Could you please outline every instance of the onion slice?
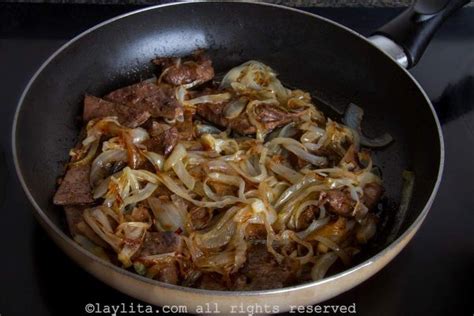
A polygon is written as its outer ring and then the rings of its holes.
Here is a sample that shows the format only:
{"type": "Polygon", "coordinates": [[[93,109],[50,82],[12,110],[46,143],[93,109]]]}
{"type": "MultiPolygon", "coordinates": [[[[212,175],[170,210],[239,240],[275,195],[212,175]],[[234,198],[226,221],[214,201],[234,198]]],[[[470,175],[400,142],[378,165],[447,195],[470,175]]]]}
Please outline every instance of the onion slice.
{"type": "Polygon", "coordinates": [[[310,235],[315,231],[328,223],[330,218],[329,217],[329,216],[324,218],[316,220],[315,220],[304,230],[297,233],[296,234],[299,238],[304,240],[304,239],[310,235]]]}
{"type": "Polygon", "coordinates": [[[360,143],[365,146],[375,148],[379,147],[383,147],[387,145],[393,141],[393,139],[391,135],[387,133],[375,138],[370,139],[366,137],[362,131],[361,127],[361,123],[363,118],[364,113],[363,109],[356,105],[352,103],[350,103],[344,115],[343,122],[349,127],[358,132],[358,136],[360,137],[360,143]]]}
{"type": "Polygon", "coordinates": [[[143,151],[142,153],[149,161],[155,168],[158,172],[159,171],[163,170],[164,166],[165,158],[164,156],[151,151],[143,151]]]}
{"type": "Polygon", "coordinates": [[[116,162],[127,162],[127,152],[122,149],[114,149],[112,150],[104,151],[94,159],[91,167],[90,178],[90,183],[94,188],[100,181],[100,180],[104,178],[104,168],[109,164],[116,162]]]}
{"type": "Polygon", "coordinates": [[[223,111],[224,117],[228,119],[233,119],[237,117],[242,113],[246,106],[248,102],[248,100],[244,98],[239,98],[228,103],[225,107],[223,111]]]}
{"type": "Polygon", "coordinates": [[[174,148],[172,152],[164,164],[164,169],[165,171],[169,171],[176,163],[185,157],[187,153],[185,147],[180,143],[178,143],[174,148]]]}
{"type": "Polygon", "coordinates": [[[149,197],[147,201],[156,219],[155,224],[158,230],[163,231],[169,231],[174,232],[179,229],[184,230],[187,216],[187,212],[182,208],[178,207],[174,202],[164,202],[159,199],[154,197],[149,197]]]}
{"type": "Polygon", "coordinates": [[[282,164],[276,163],[270,161],[269,166],[270,164],[270,169],[275,173],[281,177],[287,180],[292,184],[295,184],[301,181],[303,175],[297,171],[282,164]]]}
{"type": "Polygon", "coordinates": [[[210,95],[206,95],[195,98],[190,100],[184,101],[184,105],[189,106],[193,106],[199,104],[208,103],[217,104],[222,103],[229,100],[231,98],[231,94],[229,93],[222,93],[220,94],[210,95]]]}
{"type": "Polygon", "coordinates": [[[183,164],[181,160],[179,160],[172,166],[173,170],[178,177],[187,188],[192,191],[193,190],[196,183],[196,181],[186,169],[185,165],[183,164]]]}
{"type": "Polygon", "coordinates": [[[326,157],[314,155],[310,153],[298,146],[292,145],[284,145],[285,148],[293,153],[300,158],[316,166],[322,166],[326,165],[328,161],[326,157]]]}
{"type": "Polygon", "coordinates": [[[236,228],[236,222],[231,219],[236,215],[236,214],[239,209],[240,208],[236,206],[226,211],[219,221],[214,225],[211,229],[204,233],[198,233],[194,236],[197,243],[201,248],[205,248],[209,249],[221,247],[228,243],[231,240],[236,228]]]}
{"type": "Polygon", "coordinates": [[[311,271],[311,276],[314,282],[323,279],[329,269],[336,261],[338,257],[334,252],[328,252],[320,257],[317,261],[315,265],[313,267],[311,271]]]}

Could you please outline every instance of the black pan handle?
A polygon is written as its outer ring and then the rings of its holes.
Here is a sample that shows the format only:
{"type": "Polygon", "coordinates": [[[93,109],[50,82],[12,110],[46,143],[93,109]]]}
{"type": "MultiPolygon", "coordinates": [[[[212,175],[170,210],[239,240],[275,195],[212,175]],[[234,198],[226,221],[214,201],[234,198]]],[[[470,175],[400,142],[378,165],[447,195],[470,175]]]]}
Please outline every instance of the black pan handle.
{"type": "Polygon", "coordinates": [[[415,65],[423,54],[427,46],[435,32],[450,15],[471,1],[471,0],[417,0],[410,7],[397,17],[382,27],[374,33],[374,36],[382,36],[387,38],[399,45],[403,50],[406,55],[407,59],[405,66],[409,68],[415,65]]]}

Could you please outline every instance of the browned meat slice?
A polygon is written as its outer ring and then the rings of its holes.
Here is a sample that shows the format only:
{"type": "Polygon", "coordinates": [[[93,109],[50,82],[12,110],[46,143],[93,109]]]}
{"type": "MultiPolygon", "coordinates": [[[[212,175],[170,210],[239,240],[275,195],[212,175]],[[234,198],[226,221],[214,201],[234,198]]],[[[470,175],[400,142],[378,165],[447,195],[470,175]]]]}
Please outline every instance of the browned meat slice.
{"type": "Polygon", "coordinates": [[[84,165],[72,165],[67,171],[53,199],[54,204],[61,205],[84,204],[94,203],[89,182],[90,165],[86,164],[84,165]]]}
{"type": "Polygon", "coordinates": [[[302,169],[309,164],[308,162],[302,159],[293,153],[289,151],[288,156],[288,161],[291,166],[297,170],[302,169]]]}
{"type": "Polygon", "coordinates": [[[223,290],[221,291],[228,290],[228,289],[222,276],[216,273],[207,273],[203,274],[198,283],[197,287],[202,289],[213,290],[223,290]]]}
{"type": "Polygon", "coordinates": [[[175,119],[183,119],[183,106],[176,100],[174,88],[171,86],[163,84],[159,85],[151,82],[141,82],[136,84],[113,91],[104,97],[107,100],[123,104],[130,106],[133,105],[141,111],[148,111],[152,117],[158,118],[175,119]]]}
{"type": "MultiPolygon", "coordinates": [[[[350,230],[347,224],[348,222],[347,218],[340,216],[336,220],[332,220],[327,224],[312,233],[307,239],[312,241],[314,237],[319,236],[323,237],[328,238],[337,244],[341,244],[341,242],[345,240],[350,234],[350,230]]],[[[330,249],[327,246],[319,242],[317,246],[318,251],[325,253],[330,249]]]]}
{"type": "Polygon", "coordinates": [[[380,184],[374,183],[369,183],[364,186],[363,191],[363,195],[361,199],[362,203],[370,210],[370,209],[374,209],[377,205],[383,193],[383,188],[380,184]]]}
{"type": "Polygon", "coordinates": [[[315,218],[316,211],[316,206],[312,205],[311,205],[302,212],[298,220],[298,225],[297,229],[299,230],[303,230],[307,228],[313,221],[315,218]]]}
{"type": "Polygon", "coordinates": [[[155,64],[162,67],[163,71],[161,78],[162,81],[176,86],[195,82],[199,84],[212,80],[214,76],[214,71],[211,59],[202,51],[198,51],[189,58],[158,58],[152,61],[155,64]]]}
{"type": "Polygon", "coordinates": [[[289,285],[295,281],[297,265],[297,262],[285,260],[280,264],[276,261],[272,254],[267,251],[266,245],[259,244],[257,245],[253,245],[248,251],[248,256],[246,264],[239,272],[247,277],[247,284],[243,286],[245,290],[259,290],[280,288],[289,285]]]}
{"type": "Polygon", "coordinates": [[[184,121],[182,122],[176,122],[175,126],[178,129],[179,135],[180,140],[193,140],[194,134],[193,118],[193,114],[190,110],[185,110],[184,113],[184,121]]]}
{"type": "Polygon", "coordinates": [[[172,120],[176,120],[180,121],[184,119],[184,114],[182,105],[178,102],[175,96],[175,92],[173,87],[166,85],[160,85],[157,93],[147,97],[142,100],[138,105],[143,107],[150,112],[153,117],[159,118],[159,117],[172,120]]]}
{"type": "Polygon", "coordinates": [[[246,229],[245,234],[248,239],[253,240],[266,240],[267,236],[267,232],[264,224],[249,224],[246,229]]]}
{"type": "Polygon", "coordinates": [[[150,213],[148,209],[146,207],[142,206],[137,206],[139,207],[134,208],[131,214],[130,215],[130,221],[141,222],[148,222],[150,218],[150,213]]]}
{"type": "Polygon", "coordinates": [[[144,241],[140,250],[136,257],[142,257],[160,254],[172,252],[177,251],[181,248],[182,244],[182,240],[178,234],[171,232],[147,232],[144,241]]]}
{"type": "Polygon", "coordinates": [[[160,89],[155,83],[151,82],[139,82],[139,83],[124,87],[113,91],[106,95],[104,99],[114,102],[125,104],[138,104],[144,99],[157,93],[160,89]]]}
{"type": "MultiPolygon", "coordinates": [[[[339,189],[335,189],[327,192],[325,194],[326,205],[329,211],[345,217],[353,216],[354,207],[356,206],[356,202],[351,198],[350,194],[347,190],[339,189]]],[[[383,187],[376,183],[370,183],[365,185],[363,189],[364,193],[361,198],[361,201],[369,210],[375,208],[383,193],[383,187]]]]}
{"type": "Polygon", "coordinates": [[[178,142],[179,138],[179,133],[176,127],[172,127],[164,132],[162,137],[164,150],[163,151],[165,155],[166,155],[170,154],[178,142]]]}
{"type": "Polygon", "coordinates": [[[338,189],[334,189],[326,192],[326,197],[327,201],[326,205],[328,208],[328,210],[339,215],[344,216],[350,216],[354,209],[355,203],[352,199],[349,192],[338,189]]]}
{"type": "Polygon", "coordinates": [[[290,113],[269,104],[261,104],[256,108],[257,120],[265,126],[265,130],[272,130],[276,127],[284,125],[292,121],[301,115],[302,112],[295,112],[290,113]]]}
{"type": "Polygon", "coordinates": [[[172,127],[164,132],[162,137],[163,141],[163,146],[164,150],[163,151],[165,155],[166,155],[170,154],[176,145],[179,139],[179,134],[176,128],[172,127]]]}
{"type": "Polygon", "coordinates": [[[77,235],[82,235],[86,237],[97,245],[102,247],[107,248],[107,243],[102,240],[83,219],[83,213],[86,208],[85,206],[75,205],[77,206],[65,206],[64,208],[67,222],[70,233],[74,238],[77,235]]]}
{"type": "Polygon", "coordinates": [[[148,131],[150,136],[153,137],[157,138],[161,136],[164,132],[165,131],[171,128],[171,126],[167,124],[156,122],[158,121],[153,121],[151,126],[148,131]]]}
{"type": "Polygon", "coordinates": [[[178,284],[179,278],[179,273],[178,268],[175,262],[171,261],[164,264],[160,265],[158,273],[154,276],[154,279],[170,284],[178,284]]]}
{"type": "Polygon", "coordinates": [[[247,286],[247,283],[248,281],[246,276],[240,273],[237,273],[233,275],[232,282],[232,290],[245,290],[247,286]]]}
{"type": "Polygon", "coordinates": [[[156,122],[153,122],[152,126],[149,131],[150,139],[146,140],[144,144],[147,148],[147,150],[159,153],[163,153],[166,155],[170,154],[178,142],[180,138],[180,136],[177,128],[169,126],[169,125],[156,122]]]}
{"type": "Polygon", "coordinates": [[[109,116],[116,116],[119,122],[127,127],[134,128],[141,125],[147,121],[150,116],[149,112],[145,110],[141,110],[136,107],[110,102],[94,96],[86,95],[84,101],[83,120],[86,122],[92,119],[101,118],[109,116]]]}
{"type": "MultiPolygon", "coordinates": [[[[228,119],[224,117],[223,111],[226,105],[227,104],[200,104],[197,109],[197,113],[206,120],[222,127],[228,127],[242,135],[254,134],[256,131],[256,126],[252,125],[247,114],[244,112],[234,119],[228,119]]],[[[260,104],[255,108],[256,117],[256,121],[259,122],[264,133],[267,133],[278,127],[282,126],[298,118],[303,112],[298,112],[290,113],[269,104],[260,104]]]]}
{"type": "Polygon", "coordinates": [[[256,130],[255,126],[251,125],[246,114],[242,114],[236,118],[231,120],[224,117],[223,111],[225,107],[225,104],[200,104],[197,108],[197,114],[199,115],[208,121],[222,127],[229,127],[234,130],[244,135],[251,134],[255,134],[256,130]]]}

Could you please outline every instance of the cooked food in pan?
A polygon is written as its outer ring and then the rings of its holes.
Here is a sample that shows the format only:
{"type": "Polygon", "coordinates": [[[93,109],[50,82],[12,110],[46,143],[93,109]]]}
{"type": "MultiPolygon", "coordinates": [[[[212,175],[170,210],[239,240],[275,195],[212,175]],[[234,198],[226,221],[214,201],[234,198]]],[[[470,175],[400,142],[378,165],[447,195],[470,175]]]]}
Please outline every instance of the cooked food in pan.
{"type": "Polygon", "coordinates": [[[84,128],[77,146],[70,151],[71,161],[54,197],[54,203],[64,207],[70,231],[76,242],[103,259],[156,280],[185,286],[218,290],[253,290],[278,288],[323,278],[333,265],[350,265],[352,259],[376,233],[378,218],[375,211],[383,191],[381,178],[374,172],[370,153],[363,145],[381,146],[391,141],[389,135],[370,141],[361,134],[359,126],[362,115],[361,109],[351,104],[345,120],[347,126],[326,117],[313,103],[309,94],[301,90],[291,90],[282,85],[273,69],[259,61],[249,61],[228,71],[220,81],[215,81],[212,61],[200,50],[187,58],[159,58],[152,61],[157,66],[157,77],[115,90],[102,97],[85,95],[83,115],[84,128]]]}

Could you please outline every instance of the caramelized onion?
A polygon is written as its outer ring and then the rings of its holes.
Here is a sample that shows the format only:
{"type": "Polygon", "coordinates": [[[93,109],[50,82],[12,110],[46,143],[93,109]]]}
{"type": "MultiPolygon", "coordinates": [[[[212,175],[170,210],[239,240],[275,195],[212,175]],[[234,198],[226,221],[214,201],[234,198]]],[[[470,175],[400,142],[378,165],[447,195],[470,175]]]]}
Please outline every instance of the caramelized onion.
{"type": "Polygon", "coordinates": [[[158,172],[159,171],[163,170],[164,166],[165,158],[163,155],[155,153],[156,152],[146,151],[142,153],[143,154],[155,168],[158,172]]]}
{"type": "Polygon", "coordinates": [[[183,208],[178,207],[175,203],[171,202],[165,202],[158,199],[159,198],[151,197],[147,199],[147,201],[156,219],[155,225],[159,231],[169,231],[174,232],[179,229],[184,230],[186,221],[187,213],[183,208]]]}
{"type": "Polygon", "coordinates": [[[328,161],[326,157],[318,156],[314,155],[310,153],[298,146],[292,145],[284,145],[285,148],[293,153],[298,157],[305,161],[309,162],[314,165],[317,166],[321,166],[326,165],[328,161]]]}
{"type": "Polygon", "coordinates": [[[297,171],[282,164],[281,164],[270,162],[270,169],[275,173],[285,179],[289,181],[290,183],[295,184],[301,181],[303,175],[297,171]]]}
{"type": "Polygon", "coordinates": [[[109,210],[103,206],[93,208],[84,210],[83,217],[87,224],[92,228],[94,232],[111,246],[115,251],[120,252],[122,244],[122,239],[114,234],[114,230],[110,220],[111,219],[113,220],[112,223],[117,224],[117,217],[113,215],[113,211],[109,210]]]}
{"type": "Polygon", "coordinates": [[[249,101],[245,98],[239,98],[228,103],[225,107],[223,111],[224,117],[228,119],[233,119],[237,117],[242,113],[246,106],[248,102],[249,101]]]}
{"type": "Polygon", "coordinates": [[[195,238],[197,243],[201,248],[205,248],[209,249],[222,247],[226,244],[231,240],[236,228],[236,223],[232,219],[240,208],[234,207],[225,212],[219,221],[205,233],[196,233],[195,238]]]}
{"type": "Polygon", "coordinates": [[[297,233],[296,233],[298,237],[304,240],[307,237],[315,231],[328,223],[330,218],[329,217],[325,217],[325,218],[314,220],[313,221],[306,229],[297,233]]]}
{"type": "Polygon", "coordinates": [[[311,276],[313,280],[313,281],[317,281],[323,278],[326,274],[329,269],[337,260],[338,256],[333,252],[328,252],[317,259],[316,263],[313,267],[311,271],[311,276]]]}
{"type": "MultiPolygon", "coordinates": [[[[186,115],[163,118],[156,114],[144,125],[149,131],[139,127],[131,129],[121,125],[116,117],[91,120],[87,126],[87,134],[80,148],[71,151],[73,164],[91,164],[90,182],[95,206],[84,211],[84,227],[91,228],[90,234],[76,239],[80,244],[100,256],[106,257],[104,250],[87,241],[92,236],[111,247],[124,267],[134,267],[137,272],[151,278],[161,279],[168,269],[176,270],[168,282],[199,287],[208,273],[217,273],[228,286],[234,281],[251,256],[251,243],[265,243],[266,251],[282,266],[289,263],[296,278],[320,280],[338,258],[347,265],[360,246],[375,236],[377,217],[364,205],[366,184],[382,184],[379,175],[374,172],[369,152],[359,150],[359,144],[369,143],[360,130],[363,111],[351,104],[345,118],[349,127],[326,118],[312,103],[310,95],[304,91],[286,89],[271,68],[258,61],[250,61],[230,70],[224,77],[218,89],[213,82],[199,89],[187,90],[201,83],[201,79],[190,79],[191,83],[171,88],[178,106],[184,107],[186,115]],[[146,235],[151,233],[185,241],[166,252],[144,256],[139,253],[146,235]],[[154,121],[178,132],[166,135],[155,129],[154,121]],[[173,150],[167,158],[158,152],[171,143],[173,150]],[[338,212],[337,206],[346,202],[351,206],[348,212],[338,212]],[[198,117],[214,122],[226,130],[197,121],[198,117]],[[274,112],[264,113],[270,106],[284,114],[274,112]]],[[[165,69],[158,80],[182,66],[197,74],[207,66],[209,61],[197,54],[191,60],[169,59],[173,67],[165,69]]],[[[413,189],[412,177],[404,173],[405,186],[401,208],[406,209],[413,189]]],[[[386,139],[368,140],[377,145],[388,143],[386,139]]],[[[154,236],[145,243],[155,242],[154,236]]]]}
{"type": "Polygon", "coordinates": [[[128,267],[132,266],[132,257],[137,253],[140,248],[147,231],[149,224],[140,222],[126,222],[121,224],[117,228],[117,235],[121,236],[124,241],[123,246],[118,255],[118,259],[120,260],[124,267],[128,268],[128,267]]]}
{"type": "Polygon", "coordinates": [[[231,94],[229,93],[223,93],[219,94],[211,95],[206,95],[202,96],[189,100],[185,101],[184,104],[189,106],[189,105],[193,106],[194,105],[206,103],[217,104],[222,103],[229,100],[231,98],[231,94]]]}
{"type": "Polygon", "coordinates": [[[360,143],[365,146],[370,147],[383,147],[391,143],[394,140],[390,134],[386,133],[381,136],[371,139],[367,138],[363,133],[361,128],[361,124],[363,117],[364,113],[363,109],[352,103],[348,107],[345,113],[343,120],[346,125],[358,132],[358,136],[360,137],[360,143]]]}
{"type": "Polygon", "coordinates": [[[121,149],[116,149],[114,150],[109,150],[103,152],[95,158],[93,162],[91,167],[90,178],[90,183],[94,188],[98,183],[98,182],[105,178],[107,175],[104,169],[110,164],[116,162],[127,162],[127,154],[125,150],[121,149]]]}

